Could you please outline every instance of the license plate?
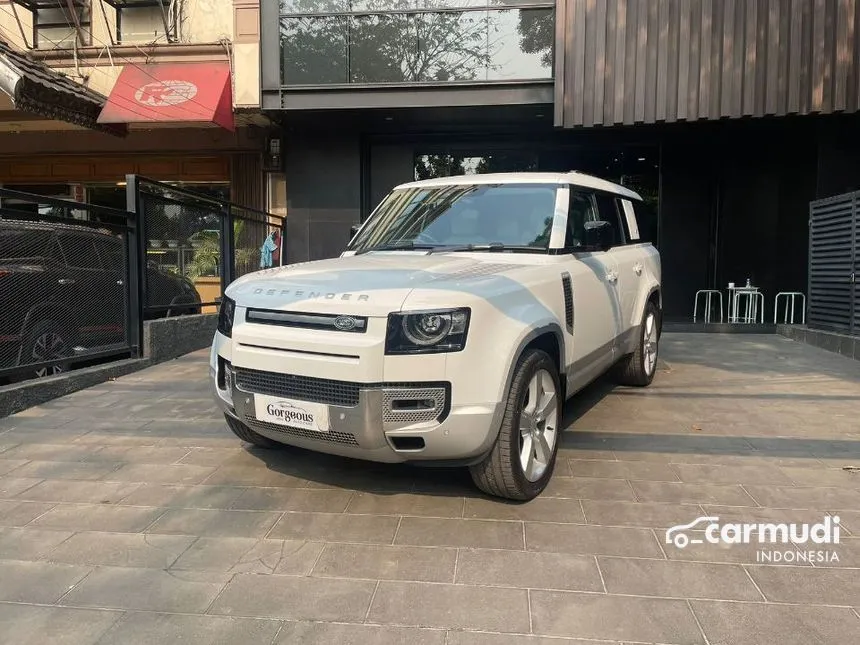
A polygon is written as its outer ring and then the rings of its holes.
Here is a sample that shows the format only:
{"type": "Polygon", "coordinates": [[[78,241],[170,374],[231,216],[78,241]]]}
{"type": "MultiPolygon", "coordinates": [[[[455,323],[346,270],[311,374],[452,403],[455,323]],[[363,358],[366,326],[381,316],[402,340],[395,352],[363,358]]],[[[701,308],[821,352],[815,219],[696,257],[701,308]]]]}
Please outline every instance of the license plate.
{"type": "Polygon", "coordinates": [[[321,432],[329,432],[329,411],[327,405],[259,394],[255,394],[255,402],[256,418],[261,421],[286,426],[321,432]]]}

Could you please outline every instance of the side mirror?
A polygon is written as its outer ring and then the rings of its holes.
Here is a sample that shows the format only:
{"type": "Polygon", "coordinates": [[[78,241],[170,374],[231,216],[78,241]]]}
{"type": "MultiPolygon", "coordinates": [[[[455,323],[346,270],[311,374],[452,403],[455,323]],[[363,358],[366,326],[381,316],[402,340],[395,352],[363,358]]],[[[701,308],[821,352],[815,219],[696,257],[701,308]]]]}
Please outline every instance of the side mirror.
{"type": "Polygon", "coordinates": [[[588,249],[595,250],[605,251],[612,247],[614,243],[614,230],[611,223],[606,221],[589,221],[584,224],[585,232],[585,245],[588,249]]]}

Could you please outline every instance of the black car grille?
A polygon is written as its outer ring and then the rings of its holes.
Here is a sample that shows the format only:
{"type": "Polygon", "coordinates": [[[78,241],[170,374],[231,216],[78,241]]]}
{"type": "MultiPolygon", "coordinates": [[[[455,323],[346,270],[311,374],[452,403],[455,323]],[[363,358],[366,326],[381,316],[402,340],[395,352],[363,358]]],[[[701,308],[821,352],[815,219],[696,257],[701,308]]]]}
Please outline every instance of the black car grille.
{"type": "Polygon", "coordinates": [[[323,432],[280,425],[261,421],[246,415],[245,420],[252,428],[289,435],[302,438],[346,445],[358,446],[359,445],[354,435],[344,432],[333,431],[323,432]]]}
{"type": "Polygon", "coordinates": [[[235,368],[235,379],[239,389],[249,392],[296,399],[310,402],[347,407],[353,407],[359,404],[359,384],[348,382],[254,370],[245,368],[235,368]]]}

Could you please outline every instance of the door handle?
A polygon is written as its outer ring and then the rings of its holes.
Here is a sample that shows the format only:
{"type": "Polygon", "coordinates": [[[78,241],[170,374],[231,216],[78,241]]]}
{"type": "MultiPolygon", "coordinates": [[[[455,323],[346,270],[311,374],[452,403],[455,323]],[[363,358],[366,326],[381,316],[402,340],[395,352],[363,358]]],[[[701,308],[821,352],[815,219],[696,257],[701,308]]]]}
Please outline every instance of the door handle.
{"type": "Polygon", "coordinates": [[[641,263],[638,263],[634,265],[633,269],[637,276],[642,274],[643,267],[641,263]]]}
{"type": "Polygon", "coordinates": [[[62,278],[58,280],[58,284],[64,285],[75,284],[75,280],[73,279],[66,278],[62,278]]]}
{"type": "Polygon", "coordinates": [[[614,272],[608,272],[606,276],[607,280],[611,283],[615,283],[616,282],[618,277],[617,275],[618,274],[613,271],[614,272]]]}

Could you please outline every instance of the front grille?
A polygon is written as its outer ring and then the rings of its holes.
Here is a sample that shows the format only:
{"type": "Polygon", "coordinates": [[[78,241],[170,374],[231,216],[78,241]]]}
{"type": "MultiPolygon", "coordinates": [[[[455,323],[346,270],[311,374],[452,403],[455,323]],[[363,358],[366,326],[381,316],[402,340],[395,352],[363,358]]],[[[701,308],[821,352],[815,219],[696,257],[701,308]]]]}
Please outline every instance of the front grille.
{"type": "Polygon", "coordinates": [[[334,331],[358,333],[365,333],[367,329],[368,318],[361,316],[341,315],[277,311],[258,309],[247,309],[246,314],[246,321],[253,323],[325,331],[334,331]]]}
{"type": "Polygon", "coordinates": [[[261,421],[249,416],[245,416],[245,422],[253,428],[302,438],[346,445],[358,446],[359,445],[354,435],[349,433],[333,431],[321,432],[288,426],[280,425],[261,421]]]}
{"type": "Polygon", "coordinates": [[[235,368],[235,382],[239,389],[249,392],[294,399],[310,402],[347,407],[355,407],[359,400],[359,384],[345,381],[341,381],[255,370],[244,368],[235,368]]]}
{"type": "Polygon", "coordinates": [[[404,423],[408,424],[432,421],[443,415],[446,403],[446,389],[441,388],[413,388],[393,389],[387,388],[383,390],[383,422],[388,423],[404,423]],[[399,409],[394,405],[395,401],[405,401],[425,401],[432,402],[432,406],[416,409],[399,409]]]}

